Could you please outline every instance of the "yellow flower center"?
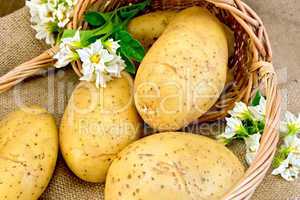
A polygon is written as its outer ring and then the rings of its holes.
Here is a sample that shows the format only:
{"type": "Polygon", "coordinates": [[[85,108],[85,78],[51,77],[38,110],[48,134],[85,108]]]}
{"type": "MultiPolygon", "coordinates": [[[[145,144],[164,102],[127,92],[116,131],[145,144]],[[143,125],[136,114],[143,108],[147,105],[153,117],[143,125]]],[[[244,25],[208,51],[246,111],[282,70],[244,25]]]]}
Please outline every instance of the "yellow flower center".
{"type": "Polygon", "coordinates": [[[95,54],[90,57],[90,61],[93,63],[97,63],[96,64],[100,62],[101,58],[99,54],[95,54]]]}
{"type": "Polygon", "coordinates": [[[46,16],[49,18],[53,17],[53,13],[50,11],[48,12],[47,12],[46,16]]]}

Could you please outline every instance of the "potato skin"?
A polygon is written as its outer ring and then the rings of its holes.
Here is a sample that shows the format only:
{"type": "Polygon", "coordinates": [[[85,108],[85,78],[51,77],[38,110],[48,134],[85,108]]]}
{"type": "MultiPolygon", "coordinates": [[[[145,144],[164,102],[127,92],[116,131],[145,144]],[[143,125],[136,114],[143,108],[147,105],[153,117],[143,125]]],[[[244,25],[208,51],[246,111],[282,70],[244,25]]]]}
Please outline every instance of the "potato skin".
{"type": "Polygon", "coordinates": [[[47,186],[52,176],[56,163],[58,151],[58,134],[54,119],[46,110],[36,106],[30,106],[16,111],[9,114],[0,121],[0,200],[7,200],[19,199],[26,200],[35,200],[39,198],[47,186]]]}
{"type": "Polygon", "coordinates": [[[105,190],[105,200],[151,200],[155,199],[164,200],[195,200],[219,200],[241,178],[244,172],[244,168],[235,155],[224,146],[213,140],[203,136],[186,133],[174,132],[167,132],[151,135],[133,143],[124,149],[113,162],[108,172],[105,190]]]}
{"type": "MultiPolygon", "coordinates": [[[[174,19],[177,13],[176,11],[168,10],[163,10],[165,11],[160,11],[152,12],[139,16],[131,20],[129,24],[128,25],[128,32],[136,39],[141,42],[145,49],[147,51],[153,44],[161,35],[166,28],[169,23],[174,19]]],[[[229,57],[233,56],[234,54],[234,43],[235,39],[233,31],[227,26],[225,24],[221,23],[220,23],[223,27],[226,35],[228,47],[228,53],[229,57]]]]}
{"type": "Polygon", "coordinates": [[[152,45],[160,36],[163,32],[172,19],[174,19],[175,15],[176,15],[176,11],[166,10],[164,11],[158,11],[139,16],[131,20],[129,24],[128,25],[128,32],[136,39],[141,42],[145,49],[147,51],[152,45]]]}
{"type": "Polygon", "coordinates": [[[207,111],[217,100],[221,93],[225,83],[228,59],[228,52],[226,36],[222,27],[217,19],[206,10],[198,7],[193,7],[184,10],[177,14],[175,18],[167,27],[159,39],[155,42],[146,55],[138,69],[135,81],[135,100],[137,109],[144,121],[153,128],[162,131],[177,130],[187,125],[198,118],[207,111]]]}
{"type": "Polygon", "coordinates": [[[234,56],[235,46],[235,38],[234,33],[229,27],[224,24],[222,24],[224,30],[226,35],[228,48],[228,56],[230,57],[234,56]]]}
{"type": "Polygon", "coordinates": [[[60,134],[60,145],[63,156],[70,169],[80,178],[86,181],[93,182],[104,182],[109,165],[119,151],[130,143],[139,138],[141,131],[141,121],[135,108],[133,100],[133,81],[129,74],[123,72],[121,78],[116,79],[108,83],[106,88],[96,88],[94,83],[82,82],[75,88],[67,107],[61,123],[60,134]]]}

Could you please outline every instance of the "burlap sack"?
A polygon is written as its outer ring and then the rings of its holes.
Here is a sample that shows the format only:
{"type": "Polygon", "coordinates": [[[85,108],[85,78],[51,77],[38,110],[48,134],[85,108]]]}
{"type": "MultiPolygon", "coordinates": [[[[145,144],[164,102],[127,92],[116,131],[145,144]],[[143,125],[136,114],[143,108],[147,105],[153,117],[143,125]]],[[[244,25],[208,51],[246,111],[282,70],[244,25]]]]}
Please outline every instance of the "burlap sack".
{"type": "MultiPolygon", "coordinates": [[[[71,69],[55,71],[52,70],[30,80],[24,82],[10,91],[0,95],[1,117],[7,113],[14,110],[19,106],[26,104],[37,104],[46,108],[55,116],[58,125],[71,92],[78,79],[71,69]]],[[[22,9],[10,15],[0,19],[0,74],[3,74],[13,67],[32,58],[48,48],[45,44],[35,39],[34,32],[30,26],[28,9],[23,8],[22,9]]],[[[59,156],[57,166],[53,177],[47,189],[40,199],[47,200],[99,200],[103,199],[103,186],[100,184],[93,184],[82,181],[69,171],[61,156],[59,156]]],[[[278,177],[273,176],[269,174],[254,194],[252,199],[257,200],[275,200],[295,199],[300,198],[300,182],[293,182],[289,183],[278,177]]],[[[242,160],[244,152],[242,144],[235,144],[230,147],[242,160]]]]}

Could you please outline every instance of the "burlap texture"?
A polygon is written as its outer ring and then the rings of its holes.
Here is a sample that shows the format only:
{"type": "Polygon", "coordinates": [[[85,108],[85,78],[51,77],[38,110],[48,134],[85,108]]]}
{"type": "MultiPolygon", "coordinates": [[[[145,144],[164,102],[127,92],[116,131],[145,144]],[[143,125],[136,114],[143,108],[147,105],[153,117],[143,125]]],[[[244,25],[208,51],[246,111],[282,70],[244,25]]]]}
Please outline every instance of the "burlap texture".
{"type": "MultiPolygon", "coordinates": [[[[24,82],[17,87],[5,93],[0,95],[1,117],[21,105],[28,104],[38,104],[48,109],[55,117],[58,125],[71,92],[76,84],[77,78],[71,69],[46,72],[40,76],[36,77],[24,82]]],[[[30,26],[28,9],[23,8],[12,14],[0,19],[0,74],[3,74],[13,67],[32,58],[40,53],[48,47],[45,44],[35,39],[34,32],[30,26]]],[[[79,180],[75,175],[70,172],[61,157],[59,156],[57,166],[53,177],[47,189],[40,199],[47,200],[99,200],[103,199],[103,186],[99,184],[92,184],[79,180]]],[[[271,176],[269,172],[262,185],[259,186],[252,199],[259,200],[274,200],[293,199],[300,198],[300,182],[293,182],[289,183],[278,177],[271,176]]],[[[241,158],[244,152],[242,144],[235,144],[230,148],[241,158]]]]}

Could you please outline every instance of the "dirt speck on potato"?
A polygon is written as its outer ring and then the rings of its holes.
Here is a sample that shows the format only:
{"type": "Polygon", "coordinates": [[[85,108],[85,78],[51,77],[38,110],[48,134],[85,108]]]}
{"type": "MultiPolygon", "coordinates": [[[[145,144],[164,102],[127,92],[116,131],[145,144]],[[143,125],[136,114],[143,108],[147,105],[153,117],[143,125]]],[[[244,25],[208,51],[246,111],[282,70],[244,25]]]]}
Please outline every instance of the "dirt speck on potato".
{"type": "Polygon", "coordinates": [[[192,7],[179,12],[173,20],[168,25],[162,34],[149,50],[138,69],[135,81],[135,99],[137,110],[145,122],[154,129],[161,131],[179,130],[198,118],[205,113],[212,107],[219,97],[225,85],[228,60],[228,51],[226,35],[222,26],[218,19],[206,10],[198,7],[192,7]]]}
{"type": "Polygon", "coordinates": [[[43,109],[37,106],[31,106],[29,107],[24,107],[16,111],[9,114],[0,121],[0,199],[38,199],[47,186],[50,180],[54,170],[56,162],[58,150],[58,135],[56,126],[53,117],[43,109]]]}
{"type": "Polygon", "coordinates": [[[149,136],[133,143],[124,149],[113,162],[107,174],[107,180],[105,188],[105,200],[152,200],[155,193],[155,199],[166,200],[198,199],[205,200],[218,200],[241,178],[244,172],[243,166],[234,154],[230,152],[227,148],[213,140],[206,137],[187,133],[177,132],[167,132],[149,136]]]}
{"type": "Polygon", "coordinates": [[[96,88],[93,83],[85,82],[81,82],[76,88],[73,93],[63,117],[60,130],[60,144],[62,153],[65,160],[70,169],[80,178],[86,181],[93,182],[104,182],[108,168],[118,152],[126,146],[140,137],[141,131],[141,121],[134,105],[133,98],[133,81],[129,74],[123,71],[122,77],[108,83],[107,88],[96,88]],[[86,97],[89,97],[88,102],[86,97]]]}

